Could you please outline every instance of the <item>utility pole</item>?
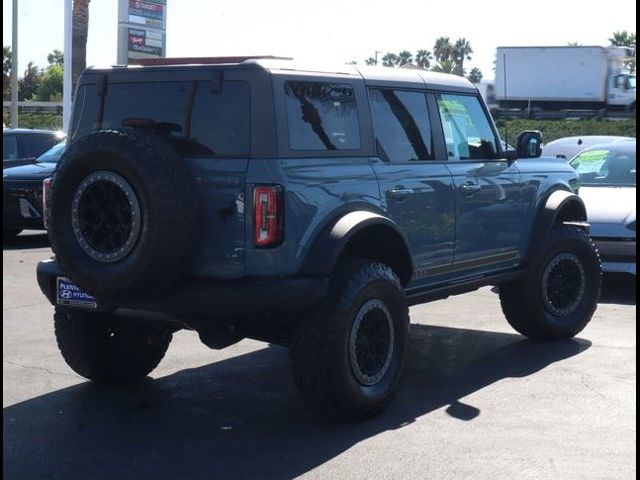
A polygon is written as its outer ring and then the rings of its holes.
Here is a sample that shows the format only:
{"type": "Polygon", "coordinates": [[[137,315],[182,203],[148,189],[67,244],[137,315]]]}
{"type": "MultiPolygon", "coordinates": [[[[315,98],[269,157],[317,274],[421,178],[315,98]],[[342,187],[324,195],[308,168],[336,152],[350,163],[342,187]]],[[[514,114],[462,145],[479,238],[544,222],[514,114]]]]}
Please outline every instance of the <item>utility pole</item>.
{"type": "Polygon", "coordinates": [[[73,28],[72,24],[73,14],[73,0],[64,0],[64,35],[63,80],[63,129],[68,135],[69,122],[72,109],[72,98],[73,94],[72,87],[72,50],[73,28]]]}
{"type": "Polygon", "coordinates": [[[11,68],[10,84],[11,94],[11,128],[18,128],[18,0],[13,0],[12,7],[12,45],[11,68]]]}
{"type": "Polygon", "coordinates": [[[378,66],[378,53],[384,53],[381,51],[375,51],[374,55],[375,59],[375,66],[378,66]]]}

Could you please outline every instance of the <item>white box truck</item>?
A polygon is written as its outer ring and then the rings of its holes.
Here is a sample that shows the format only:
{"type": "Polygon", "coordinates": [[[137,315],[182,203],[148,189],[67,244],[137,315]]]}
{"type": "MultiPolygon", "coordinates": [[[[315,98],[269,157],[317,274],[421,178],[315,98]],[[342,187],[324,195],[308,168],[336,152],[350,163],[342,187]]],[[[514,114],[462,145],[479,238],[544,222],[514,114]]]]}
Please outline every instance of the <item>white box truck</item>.
{"type": "Polygon", "coordinates": [[[560,109],[602,108],[635,110],[636,98],[636,76],[625,69],[625,62],[633,54],[630,49],[621,47],[578,46],[566,46],[562,47],[497,47],[495,90],[496,98],[502,108],[539,108],[551,110],[560,109]]]}

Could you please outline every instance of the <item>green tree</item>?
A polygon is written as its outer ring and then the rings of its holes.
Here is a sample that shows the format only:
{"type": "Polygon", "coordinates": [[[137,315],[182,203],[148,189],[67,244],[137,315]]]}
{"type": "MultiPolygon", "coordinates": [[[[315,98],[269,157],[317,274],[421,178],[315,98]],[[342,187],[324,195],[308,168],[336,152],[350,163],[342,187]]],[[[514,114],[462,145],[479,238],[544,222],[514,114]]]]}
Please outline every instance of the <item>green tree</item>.
{"type": "Polygon", "coordinates": [[[447,73],[454,73],[456,66],[456,65],[452,59],[447,59],[443,60],[440,60],[432,69],[432,71],[436,72],[447,73]]]}
{"type": "Polygon", "coordinates": [[[370,57],[365,60],[365,64],[369,66],[375,66],[376,64],[376,60],[374,57],[370,57]]]}
{"type": "Polygon", "coordinates": [[[465,60],[471,60],[471,55],[473,52],[470,42],[464,38],[459,38],[455,43],[453,47],[452,56],[455,66],[454,73],[461,76],[464,76],[466,72],[465,73],[464,64],[465,60]]]}
{"type": "Polygon", "coordinates": [[[75,91],[75,87],[79,76],[86,67],[86,48],[88,35],[89,15],[89,6],[90,0],[73,0],[72,21],[72,91],[75,91]]]}
{"type": "Polygon", "coordinates": [[[483,75],[480,69],[476,67],[474,67],[470,72],[467,78],[473,83],[480,83],[483,77],[483,75]]]}
{"type": "Polygon", "coordinates": [[[425,70],[429,69],[431,65],[431,61],[433,57],[431,51],[424,49],[417,50],[416,57],[415,56],[417,66],[425,70]]]}
{"type": "Polygon", "coordinates": [[[59,101],[62,99],[63,83],[63,67],[54,63],[47,68],[41,78],[39,86],[36,93],[37,100],[42,101],[59,101]]]}
{"type": "Polygon", "coordinates": [[[627,47],[632,49],[632,53],[633,59],[626,62],[626,66],[634,73],[636,69],[636,33],[631,33],[625,30],[626,31],[617,31],[613,33],[611,38],[609,38],[610,45],[616,47],[627,47]]]}
{"type": "Polygon", "coordinates": [[[382,65],[388,67],[393,67],[397,66],[400,60],[398,56],[399,55],[397,55],[393,53],[386,53],[382,58],[382,65]]]}
{"type": "Polygon", "coordinates": [[[413,61],[413,56],[411,52],[407,50],[402,50],[398,55],[398,66],[402,66],[404,65],[411,64],[413,61]]]}
{"type": "Polygon", "coordinates": [[[18,99],[21,101],[33,99],[40,85],[43,73],[41,69],[32,62],[29,62],[21,79],[19,79],[18,94],[18,99]]]}
{"type": "Polygon", "coordinates": [[[59,49],[55,49],[50,53],[48,54],[47,59],[49,65],[57,64],[58,65],[63,66],[64,62],[63,55],[62,51],[58,50],[59,49]]]}
{"type": "Polygon", "coordinates": [[[10,46],[3,46],[3,100],[10,100],[10,80],[12,61],[12,54],[10,46]]]}
{"type": "Polygon", "coordinates": [[[449,60],[451,56],[453,51],[453,47],[449,38],[450,37],[439,37],[436,41],[433,49],[433,53],[434,57],[437,62],[441,62],[449,60]]]}

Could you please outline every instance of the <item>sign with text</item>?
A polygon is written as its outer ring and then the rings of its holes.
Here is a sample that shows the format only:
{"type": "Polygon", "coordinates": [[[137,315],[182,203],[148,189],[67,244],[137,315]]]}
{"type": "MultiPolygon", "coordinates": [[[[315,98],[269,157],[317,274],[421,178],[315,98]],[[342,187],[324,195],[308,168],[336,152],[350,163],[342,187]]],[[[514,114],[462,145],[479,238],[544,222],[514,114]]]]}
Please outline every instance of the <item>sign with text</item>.
{"type": "Polygon", "coordinates": [[[166,19],[167,9],[166,0],[119,0],[118,50],[118,64],[128,64],[131,59],[144,58],[160,58],[166,56],[166,19]]]}

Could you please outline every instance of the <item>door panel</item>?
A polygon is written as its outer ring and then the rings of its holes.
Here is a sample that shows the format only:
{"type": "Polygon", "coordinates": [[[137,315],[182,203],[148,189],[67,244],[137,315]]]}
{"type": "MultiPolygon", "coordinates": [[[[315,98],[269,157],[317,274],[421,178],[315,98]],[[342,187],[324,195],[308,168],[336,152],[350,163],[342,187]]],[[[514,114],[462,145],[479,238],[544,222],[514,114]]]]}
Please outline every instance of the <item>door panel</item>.
{"type": "Polygon", "coordinates": [[[436,162],[433,144],[431,123],[427,108],[425,92],[380,88],[370,88],[369,93],[371,111],[378,152],[378,157],[371,162],[378,179],[382,201],[389,217],[398,224],[407,237],[414,265],[414,280],[422,282],[434,267],[449,266],[453,258],[453,244],[455,233],[455,209],[452,177],[446,166],[446,161],[436,162]]]}
{"type": "Polygon", "coordinates": [[[448,161],[447,166],[453,177],[456,208],[456,230],[454,252],[454,270],[490,271],[518,261],[525,231],[524,222],[526,205],[522,197],[522,182],[520,174],[515,165],[500,158],[496,135],[486,112],[476,95],[438,94],[436,98],[443,131],[448,161]]]}

